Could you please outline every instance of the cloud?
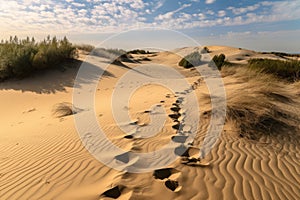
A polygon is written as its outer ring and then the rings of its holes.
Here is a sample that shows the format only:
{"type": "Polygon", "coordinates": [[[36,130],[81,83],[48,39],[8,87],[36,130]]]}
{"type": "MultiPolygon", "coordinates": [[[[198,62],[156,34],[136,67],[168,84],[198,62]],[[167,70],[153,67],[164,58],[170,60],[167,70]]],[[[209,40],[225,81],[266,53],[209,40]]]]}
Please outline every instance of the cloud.
{"type": "Polygon", "coordinates": [[[168,28],[180,30],[185,29],[219,26],[236,26],[254,23],[274,22],[300,19],[300,1],[293,1],[289,0],[281,1],[266,1],[247,6],[235,7],[230,7],[218,10],[202,10],[186,9],[193,4],[183,4],[178,9],[165,13],[159,13],[165,2],[164,0],[157,0],[150,2],[139,0],[87,0],[80,3],[71,0],[65,1],[50,0],[46,1],[34,0],[2,0],[0,7],[0,25],[1,33],[10,33],[15,34],[27,32],[29,33],[36,32],[46,33],[67,32],[112,32],[121,31],[140,26],[168,28]]]}
{"type": "Polygon", "coordinates": [[[71,4],[77,7],[85,7],[85,4],[81,3],[73,2],[71,4]]]}
{"type": "Polygon", "coordinates": [[[228,7],[227,9],[232,11],[232,13],[236,14],[234,15],[239,15],[250,11],[254,11],[260,7],[261,3],[257,3],[259,4],[252,5],[250,6],[237,8],[233,7],[228,7]]]}
{"type": "Polygon", "coordinates": [[[174,14],[186,8],[191,6],[191,4],[183,4],[181,7],[173,11],[168,12],[164,14],[161,14],[156,17],[155,16],[155,20],[167,20],[172,18],[174,14]]]}
{"type": "Polygon", "coordinates": [[[224,17],[226,14],[227,13],[223,10],[219,10],[221,11],[218,11],[218,16],[220,17],[224,17]]]}
{"type": "Polygon", "coordinates": [[[152,12],[153,11],[154,12],[163,6],[165,2],[165,0],[159,0],[155,2],[156,4],[153,8],[152,12]]]}
{"type": "Polygon", "coordinates": [[[211,4],[215,2],[217,0],[206,0],[205,3],[207,4],[211,4]]]}

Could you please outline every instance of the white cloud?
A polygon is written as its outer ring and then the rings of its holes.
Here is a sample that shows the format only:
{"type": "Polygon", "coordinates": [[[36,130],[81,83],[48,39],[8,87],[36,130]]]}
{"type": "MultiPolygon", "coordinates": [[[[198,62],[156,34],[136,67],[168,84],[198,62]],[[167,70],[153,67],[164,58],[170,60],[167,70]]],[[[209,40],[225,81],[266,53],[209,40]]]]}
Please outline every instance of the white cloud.
{"type": "Polygon", "coordinates": [[[211,10],[208,10],[207,9],[206,14],[210,15],[214,15],[215,13],[215,12],[211,10]]]}
{"type": "Polygon", "coordinates": [[[215,2],[217,0],[206,0],[205,3],[207,4],[211,4],[215,2]]]}
{"type": "Polygon", "coordinates": [[[72,2],[72,6],[73,5],[77,7],[85,7],[85,4],[82,3],[72,2]]]}
{"type": "Polygon", "coordinates": [[[140,26],[170,28],[173,29],[180,29],[219,26],[233,26],[264,22],[275,22],[279,21],[300,19],[300,1],[289,1],[291,0],[271,2],[266,1],[245,7],[230,7],[226,10],[220,10],[215,12],[211,10],[198,11],[195,13],[185,12],[185,8],[192,6],[192,4],[183,4],[178,9],[165,13],[161,13],[156,16],[151,16],[154,9],[157,9],[164,4],[165,0],[158,0],[148,3],[141,0],[85,0],[90,1],[89,6],[69,0],[70,3],[60,1],[52,0],[45,1],[33,0],[14,1],[10,0],[2,0],[0,7],[0,33],[10,32],[13,34],[18,34],[18,32],[40,32],[45,33],[45,30],[55,32],[98,32],[119,31],[126,30],[132,27],[140,26]],[[229,17],[228,13],[234,13],[233,17],[229,17]]]}
{"type": "Polygon", "coordinates": [[[165,0],[159,0],[155,3],[157,4],[154,6],[152,11],[154,12],[163,6],[165,2],[165,0]]]}
{"type": "Polygon", "coordinates": [[[218,16],[220,17],[224,17],[226,14],[227,13],[223,10],[219,10],[221,11],[218,11],[218,16]]]}
{"type": "Polygon", "coordinates": [[[232,13],[236,14],[234,15],[239,15],[250,11],[254,11],[259,8],[261,4],[259,2],[258,4],[252,5],[250,6],[237,8],[233,7],[228,7],[227,9],[232,11],[232,13]]]}
{"type": "Polygon", "coordinates": [[[172,18],[174,14],[186,8],[191,6],[191,4],[183,4],[181,7],[173,11],[167,12],[168,13],[158,15],[155,19],[158,20],[168,20],[172,18]]]}

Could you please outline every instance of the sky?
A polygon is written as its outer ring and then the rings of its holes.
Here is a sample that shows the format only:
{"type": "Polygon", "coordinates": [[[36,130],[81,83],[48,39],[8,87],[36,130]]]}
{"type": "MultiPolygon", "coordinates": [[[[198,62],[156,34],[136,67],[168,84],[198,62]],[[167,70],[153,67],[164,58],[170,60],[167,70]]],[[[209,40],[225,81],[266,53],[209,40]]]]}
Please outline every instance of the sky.
{"type": "Polygon", "coordinates": [[[34,36],[40,39],[48,35],[67,36],[73,43],[88,43],[96,45],[113,36],[127,32],[127,39],[118,40],[115,36],[110,47],[130,48],[140,45],[135,43],[140,34],[148,35],[148,47],[152,41],[160,41],[160,45],[164,44],[166,48],[172,48],[184,46],[184,42],[173,42],[179,39],[177,34],[182,34],[193,39],[202,45],[225,45],[245,48],[262,51],[282,51],[296,53],[300,53],[300,0],[275,0],[271,1],[245,0],[141,0],[68,0],[63,1],[51,0],[0,0],[0,39],[6,39],[11,35],[16,35],[20,37],[34,36]],[[169,37],[165,30],[176,31],[177,36],[169,37]],[[128,34],[133,30],[139,30],[139,34],[128,34]],[[153,30],[160,30],[164,33],[153,34],[153,30]]]}

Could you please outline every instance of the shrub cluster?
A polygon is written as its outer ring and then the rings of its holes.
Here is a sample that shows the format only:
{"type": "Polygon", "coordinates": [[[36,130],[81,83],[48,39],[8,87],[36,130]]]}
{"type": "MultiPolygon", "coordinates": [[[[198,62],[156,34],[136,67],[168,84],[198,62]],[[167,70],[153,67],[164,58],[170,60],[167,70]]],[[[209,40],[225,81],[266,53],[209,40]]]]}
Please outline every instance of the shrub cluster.
{"type": "Polygon", "coordinates": [[[221,55],[215,55],[212,60],[212,61],[216,66],[220,71],[222,67],[225,63],[225,58],[226,58],[224,54],[219,54],[221,55]]]}
{"type": "Polygon", "coordinates": [[[300,79],[300,61],[295,60],[289,61],[276,60],[268,59],[252,59],[248,61],[249,65],[249,68],[252,69],[260,71],[268,74],[272,74],[280,78],[287,79],[285,80],[291,81],[295,81],[300,79]]]}
{"type": "Polygon", "coordinates": [[[55,36],[51,40],[50,35],[40,43],[35,42],[34,38],[30,39],[27,37],[26,39],[20,40],[15,36],[14,38],[10,36],[10,40],[6,41],[1,41],[0,46],[0,80],[14,77],[21,78],[29,75],[32,71],[41,69],[58,67],[58,64],[67,59],[73,58],[75,54],[75,49],[65,36],[62,40],[58,40],[55,36]]]}
{"type": "Polygon", "coordinates": [[[128,55],[125,50],[121,49],[109,49],[101,48],[97,48],[92,51],[92,55],[93,55],[105,58],[110,60],[111,63],[117,63],[123,61],[127,61],[129,59],[128,55]]]}
{"type": "Polygon", "coordinates": [[[208,47],[205,46],[201,51],[201,53],[210,53],[211,52],[208,47]]]}
{"type": "Polygon", "coordinates": [[[86,44],[77,44],[73,46],[76,47],[74,48],[88,52],[90,52],[96,48],[92,45],[86,44]]]}
{"type": "Polygon", "coordinates": [[[185,68],[191,68],[195,66],[197,66],[201,64],[201,55],[198,51],[194,51],[196,52],[193,52],[189,54],[180,60],[179,64],[177,65],[182,66],[185,68]]]}
{"type": "Polygon", "coordinates": [[[151,52],[139,49],[135,49],[135,50],[128,51],[127,53],[134,54],[151,54],[151,52]]]}
{"type": "Polygon", "coordinates": [[[262,52],[262,54],[273,54],[280,57],[300,57],[300,54],[295,54],[280,52],[262,52]]]}

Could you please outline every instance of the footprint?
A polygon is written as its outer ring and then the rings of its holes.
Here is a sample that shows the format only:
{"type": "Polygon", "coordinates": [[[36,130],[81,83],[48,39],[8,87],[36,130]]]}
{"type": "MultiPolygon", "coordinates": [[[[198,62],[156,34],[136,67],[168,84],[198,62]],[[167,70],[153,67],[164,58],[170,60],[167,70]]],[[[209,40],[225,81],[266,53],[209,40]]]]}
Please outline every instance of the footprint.
{"type": "Polygon", "coordinates": [[[194,157],[190,158],[184,157],[181,159],[181,163],[189,166],[207,167],[210,166],[210,163],[205,161],[202,161],[198,158],[192,158],[194,157]]]}
{"type": "Polygon", "coordinates": [[[172,136],[172,140],[177,143],[185,143],[188,137],[189,136],[179,136],[175,135],[177,136],[172,136]]]}
{"type": "Polygon", "coordinates": [[[175,148],[174,153],[179,156],[189,157],[188,151],[188,147],[184,146],[185,145],[180,145],[180,146],[175,148]]]}
{"type": "Polygon", "coordinates": [[[174,192],[176,192],[180,191],[182,187],[180,186],[179,185],[178,181],[171,180],[167,180],[165,183],[165,186],[169,189],[174,192]]]}
{"type": "Polygon", "coordinates": [[[129,157],[129,153],[127,152],[125,153],[124,153],[120,155],[115,156],[115,159],[124,163],[128,163],[130,159],[129,157]]]}
{"type": "Polygon", "coordinates": [[[175,112],[179,112],[181,108],[179,107],[171,107],[170,111],[171,110],[175,112]]]}
{"type": "Polygon", "coordinates": [[[179,113],[175,113],[177,114],[170,114],[169,117],[173,119],[177,119],[182,115],[179,113]]]}
{"type": "Polygon", "coordinates": [[[120,197],[121,195],[122,190],[125,188],[125,187],[121,185],[122,186],[118,186],[118,185],[106,191],[102,194],[99,196],[106,197],[116,199],[120,197]]]}
{"type": "Polygon", "coordinates": [[[180,123],[178,123],[172,126],[172,128],[176,130],[179,130],[180,128],[180,123]]]}
{"type": "Polygon", "coordinates": [[[135,137],[132,135],[127,135],[123,137],[126,139],[133,139],[135,137]]]}
{"type": "Polygon", "coordinates": [[[183,97],[179,97],[178,99],[177,97],[176,103],[180,104],[181,103],[183,102],[184,98],[183,97]]]}
{"type": "Polygon", "coordinates": [[[155,179],[158,179],[163,180],[167,178],[170,178],[172,175],[172,178],[178,178],[180,176],[181,172],[173,168],[164,168],[162,169],[158,169],[153,172],[153,175],[155,179]]]}

